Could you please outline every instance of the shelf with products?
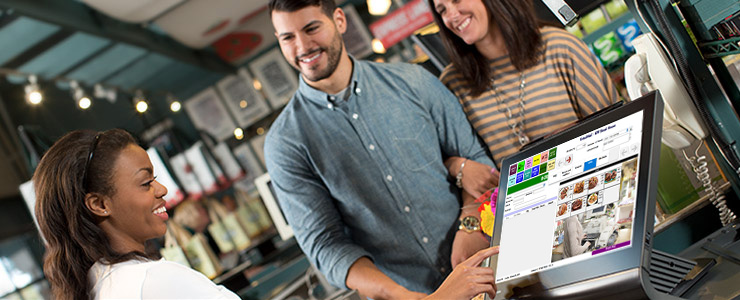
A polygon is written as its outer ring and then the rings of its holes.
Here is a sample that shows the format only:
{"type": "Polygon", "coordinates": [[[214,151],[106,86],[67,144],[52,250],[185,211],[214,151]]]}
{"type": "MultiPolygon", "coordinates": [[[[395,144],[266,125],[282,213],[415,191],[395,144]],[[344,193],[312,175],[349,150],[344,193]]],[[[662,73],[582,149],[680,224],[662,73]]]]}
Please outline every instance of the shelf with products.
{"type": "Polygon", "coordinates": [[[603,36],[615,31],[622,26],[635,18],[629,13],[625,13],[603,26],[599,28],[594,31],[587,34],[581,39],[588,45],[592,44],[596,41],[603,36]]]}

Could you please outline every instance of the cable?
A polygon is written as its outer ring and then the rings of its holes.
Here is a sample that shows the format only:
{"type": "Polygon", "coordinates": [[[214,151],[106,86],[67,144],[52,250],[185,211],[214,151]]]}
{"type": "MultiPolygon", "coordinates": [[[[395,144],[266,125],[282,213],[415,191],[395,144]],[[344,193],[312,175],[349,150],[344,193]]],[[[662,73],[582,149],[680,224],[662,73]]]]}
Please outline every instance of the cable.
{"type": "Polygon", "coordinates": [[[686,58],[679,48],[678,43],[670,30],[665,14],[661,9],[658,0],[640,0],[640,2],[645,2],[655,18],[655,22],[660,28],[667,43],[668,48],[663,42],[651,26],[647,19],[643,16],[638,4],[638,0],[633,0],[636,9],[640,17],[664,49],[666,53],[669,57],[677,73],[683,78],[682,83],[686,89],[693,103],[705,124],[707,125],[711,135],[725,159],[736,174],[740,174],[740,160],[732,149],[731,144],[726,141],[715,123],[709,120],[713,119],[703,104],[699,103],[700,98],[698,85],[693,78],[686,58]]]}
{"type": "Polygon", "coordinates": [[[733,222],[737,218],[726,203],[725,195],[718,189],[715,186],[710,177],[708,168],[707,167],[708,164],[704,155],[700,156],[698,152],[702,145],[704,145],[704,141],[702,140],[694,151],[694,155],[690,159],[687,155],[685,150],[682,150],[684,156],[691,166],[697,178],[703,185],[707,194],[710,195],[709,201],[718,209],[720,220],[723,226],[725,226],[733,222]]]}

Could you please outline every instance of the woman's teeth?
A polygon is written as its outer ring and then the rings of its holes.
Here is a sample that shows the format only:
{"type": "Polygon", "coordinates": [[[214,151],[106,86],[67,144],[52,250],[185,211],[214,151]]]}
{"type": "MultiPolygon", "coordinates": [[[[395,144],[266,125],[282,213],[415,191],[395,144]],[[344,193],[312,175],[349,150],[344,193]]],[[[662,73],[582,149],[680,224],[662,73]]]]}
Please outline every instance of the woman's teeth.
{"type": "Polygon", "coordinates": [[[471,18],[466,18],[461,24],[457,26],[457,30],[459,31],[463,31],[470,23],[471,22],[471,18]]]}
{"type": "Polygon", "coordinates": [[[166,212],[167,211],[165,207],[163,206],[159,208],[154,210],[153,213],[156,214],[161,214],[166,212]]]}

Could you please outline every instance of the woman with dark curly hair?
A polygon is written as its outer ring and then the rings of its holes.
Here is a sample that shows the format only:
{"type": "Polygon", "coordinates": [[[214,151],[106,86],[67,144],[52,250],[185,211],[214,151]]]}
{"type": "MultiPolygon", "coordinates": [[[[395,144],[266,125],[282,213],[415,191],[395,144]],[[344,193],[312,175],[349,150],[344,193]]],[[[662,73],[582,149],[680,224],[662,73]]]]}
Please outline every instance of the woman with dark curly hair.
{"type": "Polygon", "coordinates": [[[54,299],[94,299],[117,298],[141,299],[154,298],[222,298],[239,299],[236,295],[221,286],[216,285],[203,275],[187,267],[163,260],[156,260],[145,253],[145,241],[163,236],[167,228],[165,222],[168,218],[163,198],[168,190],[154,179],[153,167],[145,150],[140,147],[129,133],[119,128],[102,132],[84,130],[70,132],[60,139],[45,153],[34,174],[33,180],[37,200],[35,210],[41,232],[46,241],[44,271],[50,283],[54,299]]]}

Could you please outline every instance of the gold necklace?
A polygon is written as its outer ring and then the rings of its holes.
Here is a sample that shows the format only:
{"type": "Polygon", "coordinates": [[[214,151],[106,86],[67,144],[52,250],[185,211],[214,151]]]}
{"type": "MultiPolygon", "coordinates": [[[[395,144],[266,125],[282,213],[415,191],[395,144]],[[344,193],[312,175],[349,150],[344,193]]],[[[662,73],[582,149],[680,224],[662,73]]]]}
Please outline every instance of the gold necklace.
{"type": "Polygon", "coordinates": [[[498,105],[498,111],[506,116],[507,124],[513,133],[517,138],[521,146],[526,144],[531,140],[524,132],[524,122],[525,106],[524,97],[525,93],[524,90],[526,82],[523,72],[520,72],[519,98],[519,102],[518,104],[520,108],[518,114],[518,120],[516,120],[510,108],[504,104],[501,99],[500,92],[497,88],[493,78],[491,78],[491,83],[495,98],[498,105]]]}

